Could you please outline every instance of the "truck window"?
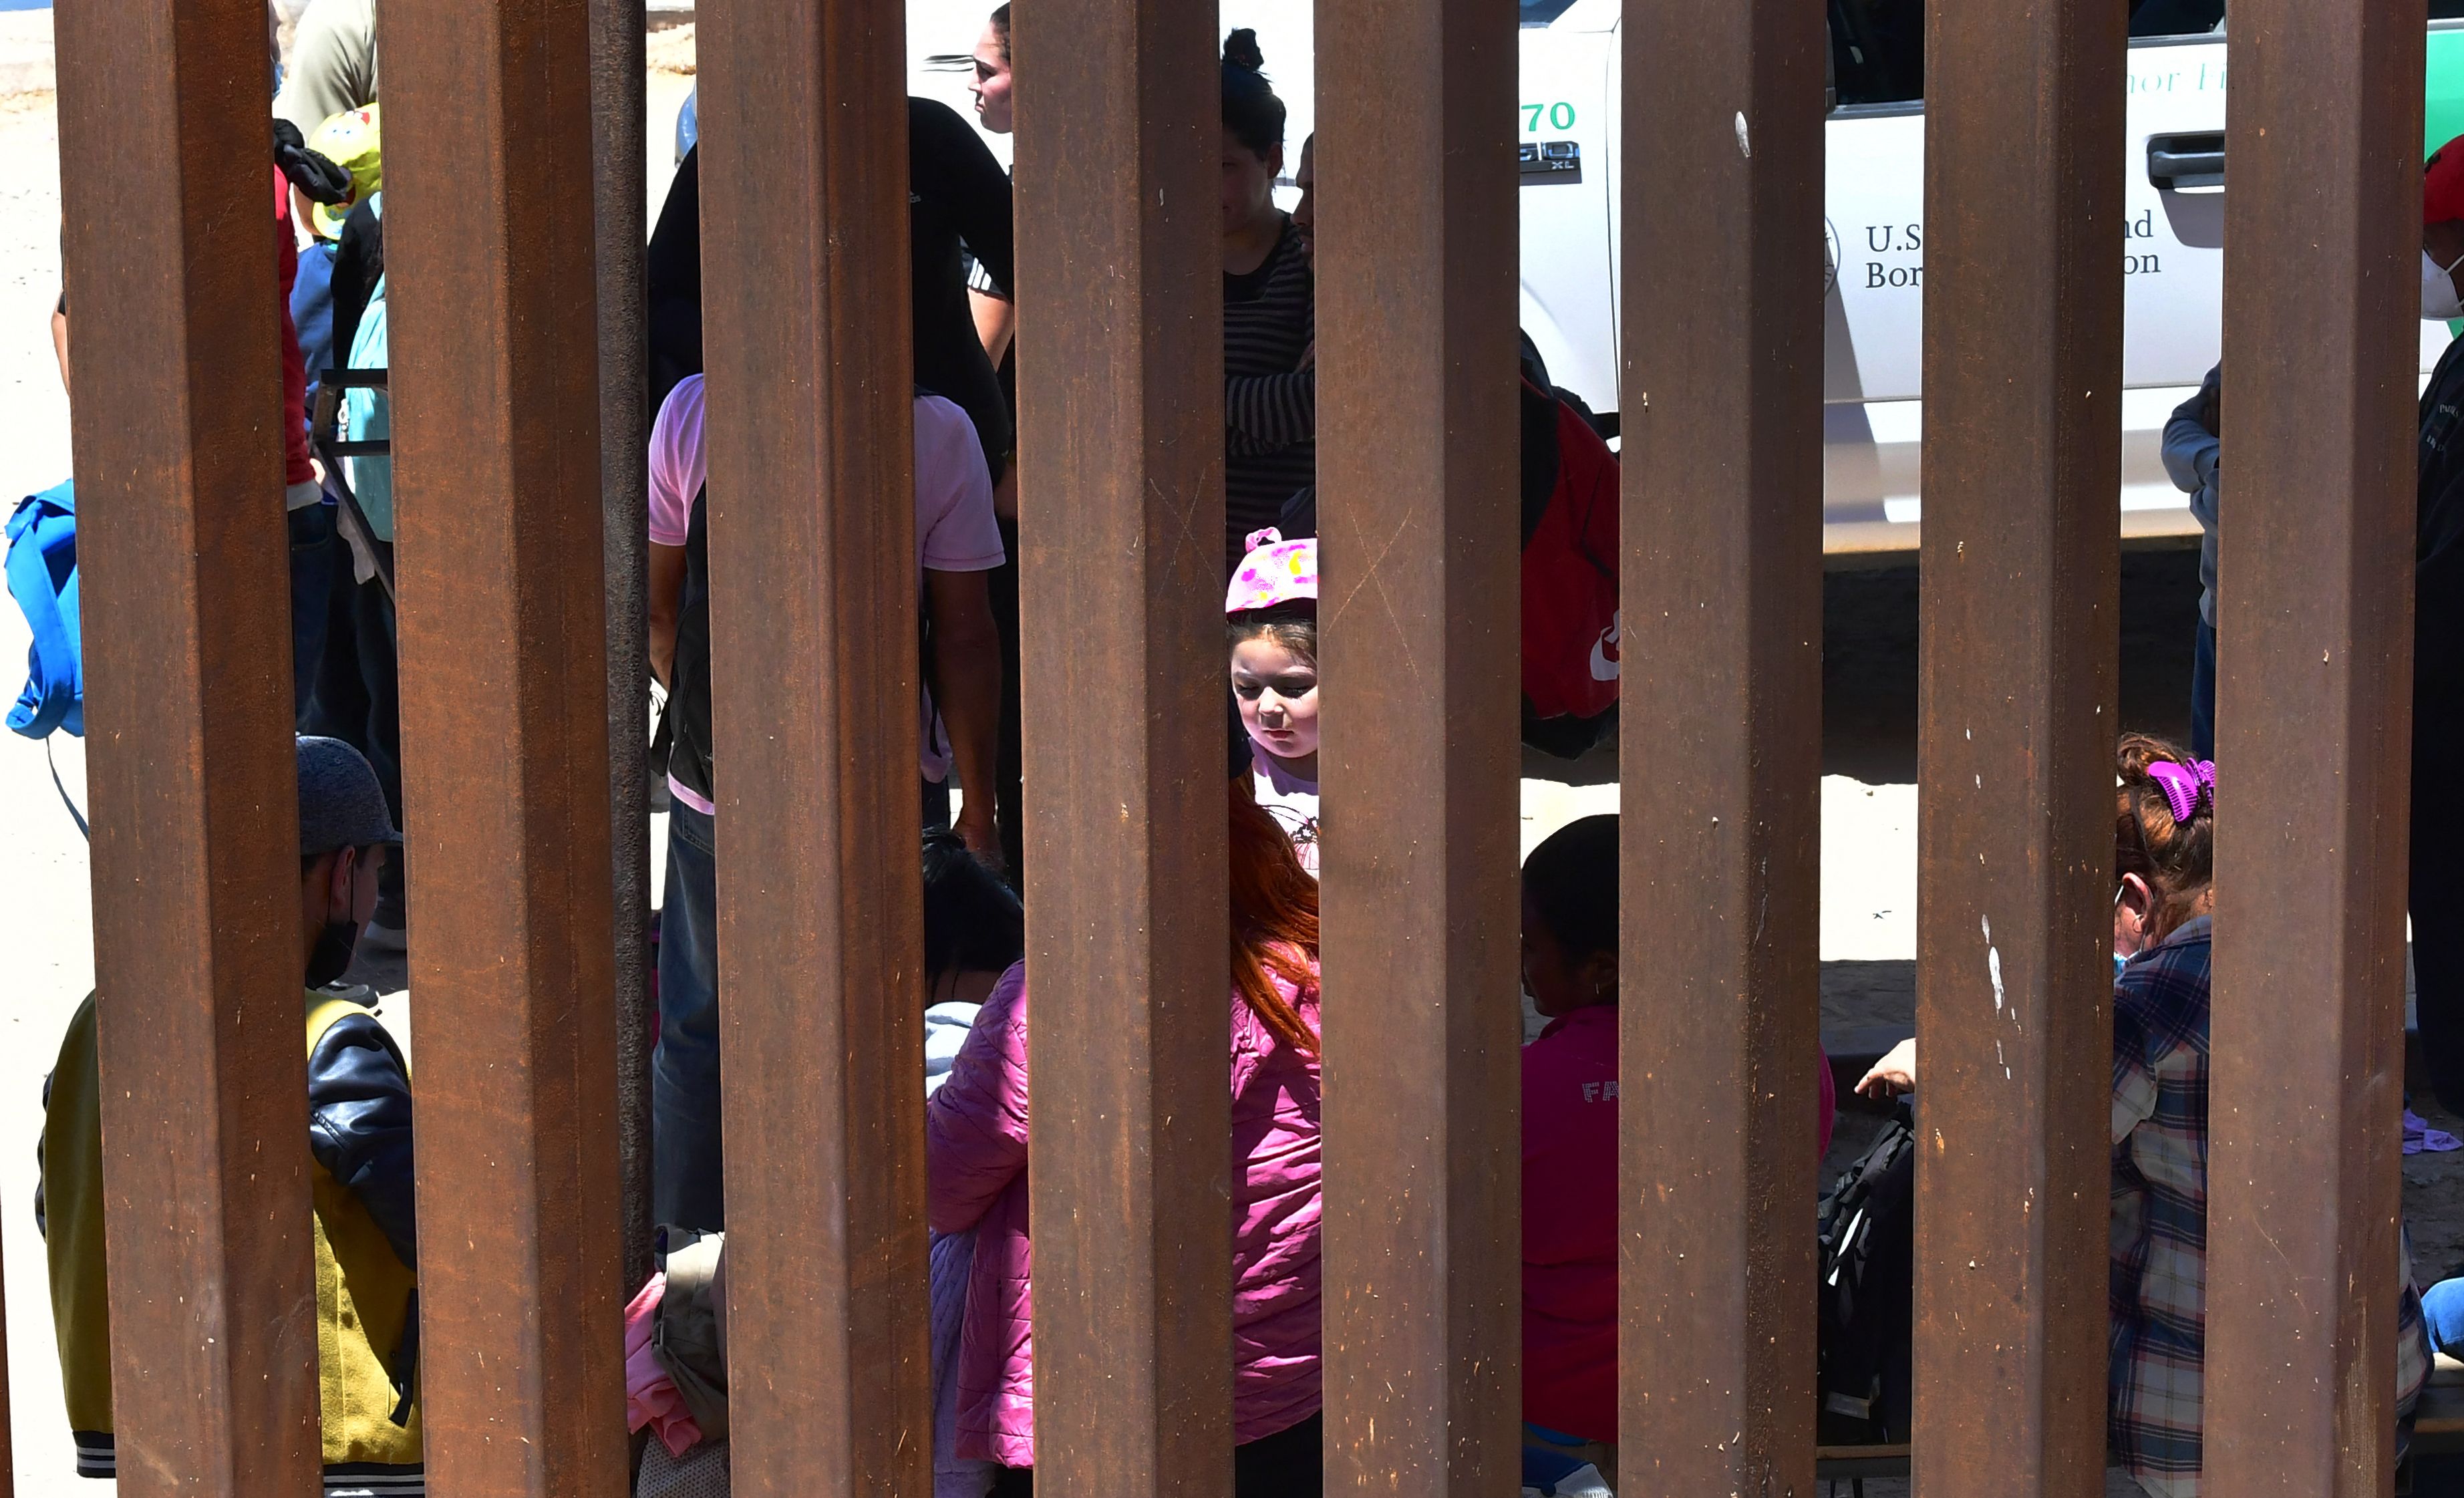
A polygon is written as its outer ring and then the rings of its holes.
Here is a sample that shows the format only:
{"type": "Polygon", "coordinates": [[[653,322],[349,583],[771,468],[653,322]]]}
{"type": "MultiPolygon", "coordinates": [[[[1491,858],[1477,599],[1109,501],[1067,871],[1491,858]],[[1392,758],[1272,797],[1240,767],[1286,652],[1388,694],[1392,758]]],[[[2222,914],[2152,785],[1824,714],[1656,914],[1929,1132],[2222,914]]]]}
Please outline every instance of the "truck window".
{"type": "Polygon", "coordinates": [[[1837,103],[1841,106],[1912,103],[1922,99],[1924,70],[1924,0],[1826,0],[1837,103]]]}
{"type": "Polygon", "coordinates": [[[2225,16],[2226,0],[2132,0],[2128,32],[2132,38],[2202,34],[2212,33],[2225,16]]]}
{"type": "Polygon", "coordinates": [[[1524,27],[1547,27],[1573,4],[1575,0],[1520,0],[1520,24],[1524,27]]]}

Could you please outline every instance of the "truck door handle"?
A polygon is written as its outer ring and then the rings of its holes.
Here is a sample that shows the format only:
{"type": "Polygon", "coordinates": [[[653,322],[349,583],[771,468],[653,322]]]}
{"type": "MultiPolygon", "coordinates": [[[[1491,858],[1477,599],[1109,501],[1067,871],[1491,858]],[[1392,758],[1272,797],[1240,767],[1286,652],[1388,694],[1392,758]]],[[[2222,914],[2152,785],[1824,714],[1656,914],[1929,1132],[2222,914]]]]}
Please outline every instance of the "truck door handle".
{"type": "Polygon", "coordinates": [[[2195,132],[2149,136],[2146,145],[2147,174],[2152,186],[2164,190],[2223,187],[2225,180],[2225,135],[2221,132],[2195,132]]]}
{"type": "Polygon", "coordinates": [[[1582,180],[1580,143],[1571,139],[1542,143],[1526,143],[1519,145],[1520,182],[1521,186],[1579,184],[1582,180]]]}

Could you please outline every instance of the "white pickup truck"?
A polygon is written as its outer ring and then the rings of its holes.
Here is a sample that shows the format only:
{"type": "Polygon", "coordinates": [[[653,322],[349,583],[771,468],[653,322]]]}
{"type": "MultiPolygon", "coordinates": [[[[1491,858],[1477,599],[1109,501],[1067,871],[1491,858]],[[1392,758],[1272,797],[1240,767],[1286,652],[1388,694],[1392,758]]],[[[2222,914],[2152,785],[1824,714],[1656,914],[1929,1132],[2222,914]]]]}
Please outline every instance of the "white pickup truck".
{"type": "MultiPolygon", "coordinates": [[[[1826,549],[1835,554],[1913,550],[1922,510],[1920,367],[1924,234],[1923,0],[1828,0],[1833,105],[1827,128],[1826,228],[1831,274],[1824,288],[1826,549]]],[[[2117,507],[2123,536],[2150,540],[2197,534],[2184,496],[2167,481],[2159,457],[2162,425],[2219,357],[2227,50],[2220,27],[2223,0],[2134,0],[2127,83],[2124,241],[2124,431],[2117,507]]],[[[1618,411],[1619,29],[1621,0],[1521,0],[1521,322],[1557,381],[1605,415],[1618,411]]],[[[1307,0],[1222,0],[1222,25],[1256,28],[1270,77],[1289,106],[1291,157],[1312,125],[1312,5],[1307,0]]],[[[964,62],[984,24],[983,0],[910,0],[912,86],[973,117],[964,62]]],[[[2431,0],[2425,148],[2464,132],[2464,0],[2431,0]]],[[[2424,324],[2421,366],[2426,373],[2450,338],[2446,326],[2424,324]]],[[[1008,140],[989,138],[1005,161],[1008,140]]]]}

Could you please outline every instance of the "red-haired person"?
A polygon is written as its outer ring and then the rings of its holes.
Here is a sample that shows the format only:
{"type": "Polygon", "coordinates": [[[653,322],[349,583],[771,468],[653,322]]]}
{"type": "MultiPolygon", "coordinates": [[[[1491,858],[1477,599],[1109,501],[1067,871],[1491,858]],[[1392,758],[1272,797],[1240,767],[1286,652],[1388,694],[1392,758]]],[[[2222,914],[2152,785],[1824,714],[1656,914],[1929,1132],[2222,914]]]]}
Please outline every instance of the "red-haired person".
{"type": "MultiPolygon", "coordinates": [[[[2210,1046],[2210,971],[2214,891],[2215,766],[2158,738],[2133,734],[2119,740],[2116,760],[2114,951],[2108,1439],[2114,1457],[2153,1498],[2196,1498],[2201,1485],[2210,1046]]],[[[2399,1413],[2409,1411],[2429,1375],[2430,1349],[2408,1262],[2399,1301],[2396,1372],[2399,1413]]],[[[1881,1097],[1918,1087],[1913,1039],[1889,1053],[1859,1084],[1859,1091],[1881,1097]]]]}
{"type": "MultiPolygon", "coordinates": [[[[1311,1498],[1322,1491],[1320,1333],[1320,1096],[1317,889],[1274,820],[1250,799],[1246,736],[1234,734],[1227,796],[1232,988],[1227,996],[1231,1143],[1241,1163],[1232,1179],[1234,1495],[1238,1498],[1311,1498]]],[[[1032,1493],[1035,1453],[1032,1303],[1027,1174],[1031,1090],[1024,965],[1010,969],[986,1002],[927,1112],[930,1219],[934,1232],[977,1234],[957,1365],[957,1456],[1000,1461],[995,1498],[1032,1493]]]]}

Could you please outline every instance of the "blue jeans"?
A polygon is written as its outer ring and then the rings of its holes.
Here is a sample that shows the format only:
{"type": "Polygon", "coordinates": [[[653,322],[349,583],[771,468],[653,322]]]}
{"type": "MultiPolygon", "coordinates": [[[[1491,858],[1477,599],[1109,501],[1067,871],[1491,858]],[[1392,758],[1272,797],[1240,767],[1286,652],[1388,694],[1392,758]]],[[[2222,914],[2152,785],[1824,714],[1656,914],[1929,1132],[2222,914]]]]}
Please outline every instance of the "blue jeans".
{"type": "Polygon", "coordinates": [[[2202,620],[2197,626],[2191,697],[2191,753],[2195,759],[2213,760],[2215,744],[2216,635],[2214,628],[2202,620]]]}
{"type": "Polygon", "coordinates": [[[657,1223],[715,1231],[725,1227],[713,818],[677,802],[671,806],[658,958],[660,1032],[652,1058],[653,1207],[657,1223]]]}

